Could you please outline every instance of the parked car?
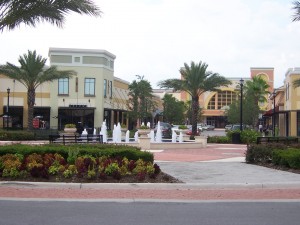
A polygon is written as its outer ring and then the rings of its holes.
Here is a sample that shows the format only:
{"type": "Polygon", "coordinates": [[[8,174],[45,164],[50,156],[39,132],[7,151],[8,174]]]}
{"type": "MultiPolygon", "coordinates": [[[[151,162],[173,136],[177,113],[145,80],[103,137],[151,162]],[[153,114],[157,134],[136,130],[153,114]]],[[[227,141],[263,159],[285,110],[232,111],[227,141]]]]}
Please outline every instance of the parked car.
{"type": "Polygon", "coordinates": [[[214,130],[215,128],[215,126],[211,125],[204,125],[203,128],[203,130],[209,130],[207,131],[211,130],[214,130]]]}
{"type": "MultiPolygon", "coordinates": [[[[240,130],[240,124],[233,124],[230,130],[231,131],[240,130]]],[[[250,129],[252,128],[248,125],[241,125],[243,126],[243,130],[250,129]]]]}
{"type": "MultiPolygon", "coordinates": [[[[191,126],[188,130],[189,131],[186,131],[187,136],[188,135],[192,135],[192,128],[191,126]]],[[[200,135],[200,133],[198,129],[197,130],[197,135],[200,135]]]]}
{"type": "Polygon", "coordinates": [[[203,131],[203,127],[202,124],[197,124],[197,129],[200,133],[201,132],[203,131]]]}
{"type": "MultiPolygon", "coordinates": [[[[163,122],[160,122],[160,128],[162,132],[162,138],[172,138],[172,128],[171,124],[163,122]]],[[[157,125],[158,127],[157,123],[154,130],[155,134],[157,131],[157,125]]]]}
{"type": "Polygon", "coordinates": [[[231,130],[231,129],[233,125],[231,124],[229,124],[225,126],[225,131],[231,130]]]}

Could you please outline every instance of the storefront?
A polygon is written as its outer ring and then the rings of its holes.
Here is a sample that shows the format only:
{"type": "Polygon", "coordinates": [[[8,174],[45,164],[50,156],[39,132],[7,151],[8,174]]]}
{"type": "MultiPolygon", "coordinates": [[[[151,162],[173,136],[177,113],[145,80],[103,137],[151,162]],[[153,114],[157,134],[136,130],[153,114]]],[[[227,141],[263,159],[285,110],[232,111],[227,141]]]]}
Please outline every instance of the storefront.
{"type": "Polygon", "coordinates": [[[85,128],[89,133],[92,133],[94,128],[94,112],[95,108],[89,107],[78,108],[74,107],[60,107],[58,110],[58,118],[57,116],[58,122],[58,130],[63,130],[65,124],[69,124],[71,123],[76,125],[77,129],[77,130],[80,134],[85,128]]]}

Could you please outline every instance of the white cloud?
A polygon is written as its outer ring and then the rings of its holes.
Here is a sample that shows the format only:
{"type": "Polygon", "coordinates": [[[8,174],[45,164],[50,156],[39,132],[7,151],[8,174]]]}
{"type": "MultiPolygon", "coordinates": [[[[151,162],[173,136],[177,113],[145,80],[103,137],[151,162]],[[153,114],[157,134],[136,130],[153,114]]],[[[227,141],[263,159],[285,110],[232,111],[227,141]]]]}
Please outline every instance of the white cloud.
{"type": "Polygon", "coordinates": [[[281,86],[285,73],[289,67],[299,67],[300,54],[299,49],[300,23],[291,23],[291,2],[284,0],[200,0],[99,0],[95,0],[105,14],[100,18],[76,15],[67,16],[67,21],[63,30],[48,24],[41,24],[36,28],[22,27],[13,31],[4,31],[1,35],[1,42],[0,63],[11,62],[16,63],[19,55],[26,53],[28,49],[32,50],[36,49],[40,55],[47,57],[49,47],[89,48],[96,49],[106,49],[117,56],[115,64],[115,75],[130,82],[135,79],[136,74],[142,75],[156,87],[157,82],[164,79],[179,77],[179,69],[186,62],[201,60],[209,64],[208,69],[228,77],[245,77],[250,76],[250,67],[275,67],[275,87],[281,86]]]}

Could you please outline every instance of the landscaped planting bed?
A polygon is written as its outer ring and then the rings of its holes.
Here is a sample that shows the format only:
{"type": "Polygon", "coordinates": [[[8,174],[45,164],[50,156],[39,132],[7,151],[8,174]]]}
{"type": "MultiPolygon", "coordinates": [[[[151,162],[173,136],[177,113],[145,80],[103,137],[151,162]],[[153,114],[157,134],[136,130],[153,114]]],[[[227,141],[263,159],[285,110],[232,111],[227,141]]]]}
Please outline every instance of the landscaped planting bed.
{"type": "Polygon", "coordinates": [[[247,147],[246,156],[246,162],[271,168],[297,173],[300,173],[300,144],[294,144],[288,145],[280,143],[270,143],[266,144],[252,144],[247,147]]]}
{"type": "Polygon", "coordinates": [[[37,181],[68,182],[124,182],[128,183],[135,182],[179,182],[178,180],[162,172],[157,164],[153,164],[153,154],[146,152],[140,151],[140,149],[128,146],[106,145],[93,145],[51,146],[53,145],[38,146],[16,145],[0,146],[0,180],[37,181]]]}

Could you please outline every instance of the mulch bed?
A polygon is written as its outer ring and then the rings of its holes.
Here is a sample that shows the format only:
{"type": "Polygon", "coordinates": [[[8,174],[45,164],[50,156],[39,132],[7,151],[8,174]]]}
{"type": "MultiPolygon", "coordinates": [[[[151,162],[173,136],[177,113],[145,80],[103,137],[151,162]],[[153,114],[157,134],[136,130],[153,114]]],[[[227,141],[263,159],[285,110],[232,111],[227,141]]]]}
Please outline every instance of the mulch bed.
{"type": "Polygon", "coordinates": [[[38,182],[55,182],[76,183],[183,183],[183,182],[163,172],[161,172],[155,177],[157,178],[151,178],[147,177],[143,180],[139,180],[136,176],[132,175],[124,176],[119,180],[115,179],[111,177],[107,177],[107,179],[99,179],[101,178],[91,179],[74,177],[74,178],[67,179],[63,177],[55,176],[50,176],[49,179],[41,178],[35,178],[31,177],[23,178],[18,178],[14,179],[5,177],[0,177],[0,181],[17,181],[38,182]]]}

